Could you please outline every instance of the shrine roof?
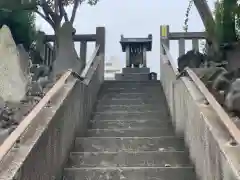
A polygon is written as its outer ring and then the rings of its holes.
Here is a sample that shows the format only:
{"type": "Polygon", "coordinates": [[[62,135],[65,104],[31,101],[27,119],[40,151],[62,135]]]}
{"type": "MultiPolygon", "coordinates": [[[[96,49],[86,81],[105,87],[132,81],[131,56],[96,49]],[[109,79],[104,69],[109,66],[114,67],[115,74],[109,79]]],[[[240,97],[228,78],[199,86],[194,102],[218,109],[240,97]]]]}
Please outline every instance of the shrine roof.
{"type": "Polygon", "coordinates": [[[148,37],[146,38],[124,38],[122,35],[121,38],[120,43],[122,47],[122,51],[124,52],[126,51],[126,47],[130,45],[134,45],[138,44],[146,47],[147,51],[151,51],[152,47],[152,35],[148,35],[148,37]]]}

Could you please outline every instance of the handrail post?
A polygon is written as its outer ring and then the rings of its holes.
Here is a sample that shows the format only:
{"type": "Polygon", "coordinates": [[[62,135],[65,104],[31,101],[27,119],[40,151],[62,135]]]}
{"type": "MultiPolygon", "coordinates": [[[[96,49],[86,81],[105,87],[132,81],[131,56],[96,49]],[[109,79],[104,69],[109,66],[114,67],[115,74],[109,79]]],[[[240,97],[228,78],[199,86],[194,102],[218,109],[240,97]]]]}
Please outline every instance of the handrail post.
{"type": "Polygon", "coordinates": [[[96,30],[96,48],[99,44],[100,46],[100,47],[97,55],[101,55],[99,54],[103,55],[103,58],[105,58],[105,27],[97,27],[96,30]]]}
{"type": "MultiPolygon", "coordinates": [[[[165,55],[166,55],[166,51],[164,49],[163,44],[169,49],[170,46],[169,41],[169,25],[161,25],[160,28],[160,66],[161,64],[161,63],[166,62],[170,63],[169,62],[169,60],[167,60],[162,56],[165,55]]],[[[161,67],[160,68],[161,70],[161,67]]]]}
{"type": "Polygon", "coordinates": [[[167,45],[168,50],[170,46],[169,41],[169,37],[168,39],[169,35],[169,25],[161,25],[160,28],[160,52],[161,54],[165,54],[166,53],[163,48],[161,44],[165,44],[166,47],[167,45]]]}
{"type": "Polygon", "coordinates": [[[83,64],[82,68],[84,69],[86,65],[87,51],[87,42],[85,41],[81,41],[80,46],[80,60],[83,64]]]}
{"type": "Polygon", "coordinates": [[[180,38],[178,41],[179,47],[179,57],[185,54],[185,39],[184,38],[180,38]]]}
{"type": "Polygon", "coordinates": [[[197,39],[192,39],[192,49],[199,51],[199,40],[197,39]]]}

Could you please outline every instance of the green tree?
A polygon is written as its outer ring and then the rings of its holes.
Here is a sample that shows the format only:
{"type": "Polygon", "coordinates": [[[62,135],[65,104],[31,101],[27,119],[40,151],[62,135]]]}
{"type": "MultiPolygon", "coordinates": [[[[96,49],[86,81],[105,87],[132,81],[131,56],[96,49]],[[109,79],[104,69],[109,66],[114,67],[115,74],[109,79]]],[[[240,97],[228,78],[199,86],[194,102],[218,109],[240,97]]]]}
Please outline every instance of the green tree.
{"type": "Polygon", "coordinates": [[[186,12],[186,16],[184,26],[184,30],[187,31],[187,27],[189,12],[191,8],[193,2],[197,7],[198,11],[205,26],[206,31],[209,33],[210,38],[215,38],[217,43],[216,43],[219,47],[219,43],[229,43],[236,42],[240,34],[240,7],[237,1],[238,0],[216,0],[215,3],[215,7],[214,11],[215,19],[213,20],[211,13],[207,4],[207,0],[189,0],[189,5],[186,12]],[[208,24],[208,19],[212,19],[208,24]],[[208,30],[211,29],[211,31],[208,30]]]}
{"type": "Polygon", "coordinates": [[[2,25],[7,25],[10,29],[16,44],[23,44],[23,45],[27,51],[28,50],[32,42],[34,41],[36,32],[35,23],[35,17],[34,13],[28,11],[20,10],[11,12],[3,10],[0,10],[0,27],[4,26],[2,25]]]}
{"type": "Polygon", "coordinates": [[[214,12],[217,25],[216,29],[217,29],[218,36],[220,40],[220,42],[234,42],[238,40],[239,40],[240,34],[240,7],[236,0],[217,0],[215,3],[215,8],[214,12]]]}
{"type": "Polygon", "coordinates": [[[214,14],[215,16],[216,34],[219,41],[219,42],[223,42],[223,3],[220,1],[216,1],[215,4],[214,14]]]}
{"type": "Polygon", "coordinates": [[[236,35],[235,22],[236,13],[235,8],[237,4],[237,0],[224,0],[222,1],[223,5],[223,9],[222,13],[223,13],[222,19],[223,17],[222,24],[223,22],[223,27],[222,38],[223,42],[228,43],[235,42],[237,39],[236,35]]]}
{"type": "Polygon", "coordinates": [[[50,24],[56,35],[60,26],[63,20],[66,21],[73,23],[75,19],[77,10],[80,5],[86,3],[90,5],[95,5],[97,4],[99,0],[23,0],[16,2],[16,0],[10,0],[6,1],[0,2],[0,8],[3,8],[9,10],[24,9],[28,10],[32,10],[34,11],[46,21],[50,24]],[[65,8],[71,5],[72,7],[72,12],[70,18],[67,14],[65,8]]]}

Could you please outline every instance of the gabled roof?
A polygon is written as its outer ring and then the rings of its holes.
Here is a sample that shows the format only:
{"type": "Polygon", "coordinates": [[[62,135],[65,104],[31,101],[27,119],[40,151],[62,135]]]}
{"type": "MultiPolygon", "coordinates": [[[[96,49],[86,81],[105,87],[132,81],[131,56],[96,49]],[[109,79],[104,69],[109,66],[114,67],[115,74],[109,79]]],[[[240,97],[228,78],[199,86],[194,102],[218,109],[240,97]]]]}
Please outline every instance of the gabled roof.
{"type": "Polygon", "coordinates": [[[124,52],[126,51],[126,47],[130,45],[137,44],[142,45],[146,47],[147,51],[151,51],[152,49],[152,36],[150,33],[147,38],[124,38],[122,34],[121,37],[120,43],[122,47],[122,51],[124,52]]]}

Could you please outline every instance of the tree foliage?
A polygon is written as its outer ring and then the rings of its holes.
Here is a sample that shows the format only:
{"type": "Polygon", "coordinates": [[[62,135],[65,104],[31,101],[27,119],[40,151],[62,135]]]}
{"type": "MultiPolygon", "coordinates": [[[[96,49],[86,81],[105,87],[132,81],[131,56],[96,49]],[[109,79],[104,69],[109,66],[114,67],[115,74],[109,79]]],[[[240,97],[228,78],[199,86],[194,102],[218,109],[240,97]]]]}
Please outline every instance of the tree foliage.
{"type": "Polygon", "coordinates": [[[68,21],[72,23],[74,22],[76,14],[78,8],[81,4],[86,3],[90,5],[95,5],[97,4],[99,0],[38,0],[36,6],[36,12],[51,25],[54,30],[56,31],[59,27],[63,19],[65,20],[63,21],[68,21]],[[69,18],[64,8],[70,5],[74,6],[73,7],[71,16],[69,18]]]}
{"type": "Polygon", "coordinates": [[[236,26],[238,21],[239,21],[239,5],[237,4],[237,0],[219,0],[215,2],[215,10],[214,10],[216,25],[216,31],[220,42],[224,43],[228,43],[235,42],[237,39],[237,32],[239,28],[239,27],[236,26]]]}
{"type": "Polygon", "coordinates": [[[13,0],[10,0],[6,1],[0,1],[0,9],[3,8],[9,10],[15,10],[19,9],[32,10],[34,11],[50,24],[54,31],[56,32],[60,26],[63,19],[66,21],[73,23],[75,19],[76,13],[78,8],[81,4],[86,3],[90,5],[95,5],[97,4],[99,0],[23,0],[19,1],[13,0]],[[70,5],[74,6],[73,7],[71,16],[69,18],[68,16],[65,9],[65,8],[70,5]]]}
{"type": "Polygon", "coordinates": [[[222,39],[223,33],[223,3],[219,1],[216,1],[215,3],[215,7],[214,11],[216,26],[216,33],[217,37],[221,43],[224,40],[222,39]]]}
{"type": "Polygon", "coordinates": [[[188,27],[189,15],[193,4],[193,0],[190,0],[185,14],[185,17],[183,29],[186,33],[188,31],[188,27]]]}
{"type": "MultiPolygon", "coordinates": [[[[217,41],[220,43],[229,43],[234,42],[239,39],[240,35],[240,6],[237,0],[216,0],[215,3],[214,16],[215,14],[215,27],[212,28],[214,28],[217,35],[217,41]]],[[[189,0],[189,4],[186,12],[184,24],[184,31],[187,31],[188,29],[189,13],[191,9],[193,2],[193,0],[189,0]]],[[[206,27],[206,31],[207,29],[209,27],[206,27]]],[[[208,25],[211,26],[211,25],[212,24],[208,25]]]]}
{"type": "Polygon", "coordinates": [[[22,11],[22,10],[12,12],[1,10],[0,11],[0,27],[4,26],[2,25],[7,25],[10,29],[13,37],[17,45],[18,44],[23,44],[24,48],[28,50],[33,41],[34,41],[36,32],[35,23],[35,17],[34,13],[26,11],[22,11]]]}

